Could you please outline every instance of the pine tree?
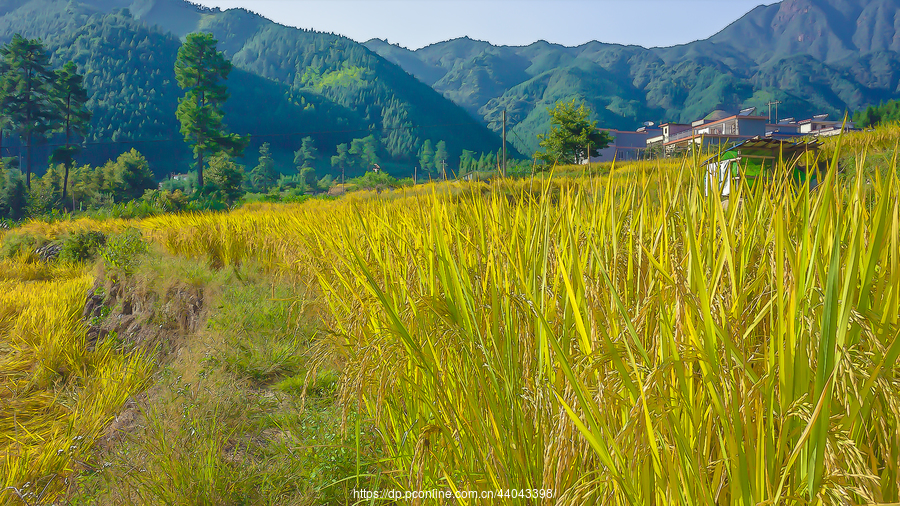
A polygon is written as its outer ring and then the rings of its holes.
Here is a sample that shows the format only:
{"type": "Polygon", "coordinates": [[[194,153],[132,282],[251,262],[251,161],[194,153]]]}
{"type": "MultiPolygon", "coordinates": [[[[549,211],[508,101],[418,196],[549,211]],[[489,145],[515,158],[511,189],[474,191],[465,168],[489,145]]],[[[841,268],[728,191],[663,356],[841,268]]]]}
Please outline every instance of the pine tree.
{"type": "Polygon", "coordinates": [[[475,153],[474,151],[467,150],[463,150],[460,160],[460,169],[463,171],[469,171],[475,168],[474,165],[476,161],[474,157],[475,153]]]}
{"type": "Polygon", "coordinates": [[[242,187],[244,176],[244,172],[243,167],[237,164],[226,154],[221,152],[212,156],[209,161],[209,181],[214,184],[221,197],[227,204],[232,205],[243,195],[242,187]]]}
{"type": "Polygon", "coordinates": [[[434,165],[437,170],[442,170],[449,156],[446,145],[445,141],[442,140],[437,143],[434,156],[434,165]]]}
{"type": "Polygon", "coordinates": [[[379,142],[373,134],[363,139],[363,158],[366,162],[367,166],[366,168],[370,168],[380,163],[380,159],[378,155],[379,142]]]}
{"type": "Polygon", "coordinates": [[[309,167],[304,167],[300,169],[299,175],[304,184],[311,190],[315,190],[317,187],[317,179],[314,167],[309,167]]]}
{"type": "Polygon", "coordinates": [[[260,146],[258,165],[251,171],[250,178],[255,190],[263,192],[268,192],[269,188],[277,181],[278,173],[275,168],[275,164],[271,155],[269,143],[264,143],[260,146]]]}
{"type": "Polygon", "coordinates": [[[28,206],[28,192],[25,179],[19,170],[15,169],[9,169],[5,171],[3,184],[0,187],[0,216],[5,216],[12,219],[20,219],[25,216],[25,212],[28,206]]]}
{"type": "Polygon", "coordinates": [[[197,162],[198,186],[202,189],[204,185],[203,176],[204,156],[224,152],[231,156],[241,156],[249,140],[225,131],[222,108],[229,96],[225,85],[221,81],[226,80],[232,68],[231,64],[222,53],[216,50],[217,41],[210,34],[194,33],[188,35],[184,43],[179,50],[175,66],[175,73],[180,87],[186,90],[186,95],[180,100],[176,115],[181,123],[181,132],[188,143],[192,144],[197,162]]]}
{"type": "Polygon", "coordinates": [[[341,184],[344,184],[345,170],[350,166],[351,158],[350,160],[348,145],[345,143],[337,145],[337,155],[331,157],[331,164],[333,168],[341,168],[341,184]]]}
{"type": "Polygon", "coordinates": [[[26,186],[31,189],[32,157],[32,149],[33,137],[51,131],[57,116],[51,100],[54,75],[49,68],[49,56],[40,39],[28,39],[16,33],[9,44],[0,49],[0,54],[3,58],[3,75],[0,81],[0,110],[26,145],[27,156],[26,167],[26,186]]]}
{"type": "Polygon", "coordinates": [[[365,152],[365,143],[364,139],[352,139],[348,153],[350,156],[350,162],[351,166],[362,169],[366,169],[366,164],[364,156],[365,152]]]}
{"type": "Polygon", "coordinates": [[[86,107],[88,95],[83,85],[83,76],[78,74],[76,65],[72,62],[68,62],[64,67],[56,72],[56,80],[53,93],[56,106],[59,112],[61,130],[65,133],[66,145],[54,151],[52,163],[59,163],[64,165],[64,174],[62,190],[62,199],[64,206],[67,200],[67,195],[69,174],[75,155],[81,148],[71,145],[71,135],[83,135],[87,132],[91,118],[91,113],[86,107]]]}
{"type": "Polygon", "coordinates": [[[432,142],[431,140],[425,140],[418,155],[420,166],[424,171],[429,171],[434,169],[434,156],[435,154],[432,142]]]}
{"type": "Polygon", "coordinates": [[[305,168],[312,167],[314,161],[319,158],[318,150],[315,146],[314,138],[310,137],[306,137],[302,139],[302,144],[300,150],[296,151],[295,154],[294,163],[298,172],[305,168]]]}

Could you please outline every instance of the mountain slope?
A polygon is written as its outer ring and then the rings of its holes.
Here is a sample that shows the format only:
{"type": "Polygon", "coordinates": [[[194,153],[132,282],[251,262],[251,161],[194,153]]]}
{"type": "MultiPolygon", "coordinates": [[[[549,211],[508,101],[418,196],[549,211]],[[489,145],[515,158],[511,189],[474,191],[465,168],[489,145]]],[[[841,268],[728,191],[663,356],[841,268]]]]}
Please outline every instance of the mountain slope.
{"type": "MultiPolygon", "coordinates": [[[[372,135],[378,138],[383,165],[397,173],[412,172],[418,150],[425,139],[446,141],[451,158],[458,157],[464,148],[478,152],[497,151],[501,139],[456,105],[394,65],[359,44],[339,36],[281,26],[242,9],[222,11],[197,7],[181,0],[96,0],[91,2],[55,0],[0,0],[0,44],[9,40],[14,33],[41,38],[52,52],[55,65],[73,59],[85,75],[94,119],[82,160],[97,164],[133,146],[146,153],[158,175],[186,169],[192,155],[180,137],[174,113],[181,92],[175,80],[173,67],[182,36],[193,31],[208,31],[220,40],[219,47],[236,66],[227,83],[231,97],[226,106],[226,122],[233,132],[253,135],[243,163],[254,166],[257,147],[269,141],[281,170],[290,171],[294,152],[307,134],[315,138],[321,156],[319,168],[326,171],[337,144],[372,135]]],[[[15,143],[6,145],[4,155],[15,154],[15,143]]],[[[35,159],[47,155],[48,148],[35,159]]]]}
{"type": "Polygon", "coordinates": [[[344,37],[279,25],[243,9],[217,10],[201,10],[199,16],[172,12],[177,9],[184,11],[188,5],[181,0],[141,0],[153,4],[145,19],[172,33],[185,34],[194,31],[209,32],[222,42],[220,46],[236,67],[287,86],[296,91],[312,92],[360,114],[367,128],[381,128],[383,144],[389,156],[403,160],[411,160],[424,139],[445,140],[453,157],[458,156],[463,149],[482,151],[496,150],[499,146],[498,138],[475,121],[461,109],[438,95],[431,88],[360,44],[344,37]],[[404,129],[410,125],[420,126],[415,130],[404,129]]]}
{"type": "Polygon", "coordinates": [[[760,6],[709,39],[674,47],[650,49],[593,42],[573,48],[541,42],[522,47],[495,46],[463,37],[412,51],[374,39],[365,45],[419,77],[496,131],[500,127],[496,120],[505,108],[512,120],[513,144],[527,154],[537,149],[536,135],[547,129],[546,109],[560,99],[579,97],[589,102],[603,127],[635,128],[645,121],[691,121],[717,109],[734,110],[751,105],[767,111],[766,102],[776,99],[783,103],[779,109],[780,117],[826,113],[839,118],[847,109],[853,110],[900,95],[900,0],[786,0],[778,4],[760,6]]]}

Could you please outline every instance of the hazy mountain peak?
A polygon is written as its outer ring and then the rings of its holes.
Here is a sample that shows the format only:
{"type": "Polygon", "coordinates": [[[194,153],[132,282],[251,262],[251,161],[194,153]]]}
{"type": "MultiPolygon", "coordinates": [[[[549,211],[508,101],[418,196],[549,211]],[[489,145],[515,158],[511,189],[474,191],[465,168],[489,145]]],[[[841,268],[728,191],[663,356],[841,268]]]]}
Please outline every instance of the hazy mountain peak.
{"type": "Polygon", "coordinates": [[[779,112],[799,117],[822,113],[841,116],[844,111],[891,98],[900,93],[900,0],[786,0],[780,3],[758,6],[709,39],[666,48],[648,48],[591,42],[574,48],[540,40],[524,47],[494,46],[457,39],[401,54],[370,47],[418,76],[430,75],[429,84],[496,129],[500,111],[508,111],[516,146],[527,152],[536,148],[535,136],[547,127],[546,109],[558,100],[578,98],[586,101],[603,127],[635,128],[647,120],[693,121],[717,110],[731,111],[754,105],[762,110],[772,98],[782,102],[779,112]]]}
{"type": "Polygon", "coordinates": [[[900,0],[785,0],[781,3],[758,7],[722,31],[710,38],[709,41],[742,52],[759,64],[794,55],[805,54],[827,63],[840,61],[859,53],[880,50],[900,51],[900,40],[897,33],[897,24],[900,0]]]}

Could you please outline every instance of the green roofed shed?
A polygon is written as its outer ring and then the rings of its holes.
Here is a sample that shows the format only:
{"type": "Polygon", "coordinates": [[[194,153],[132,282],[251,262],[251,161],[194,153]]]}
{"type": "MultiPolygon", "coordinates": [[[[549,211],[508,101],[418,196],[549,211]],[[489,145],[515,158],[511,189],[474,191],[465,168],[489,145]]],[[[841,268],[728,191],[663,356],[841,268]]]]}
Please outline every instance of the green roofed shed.
{"type": "Polygon", "coordinates": [[[773,174],[776,166],[781,161],[793,170],[793,179],[802,185],[811,174],[812,182],[816,181],[815,175],[816,169],[824,171],[824,167],[811,167],[821,144],[819,141],[797,142],[783,140],[754,138],[741,143],[702,163],[706,171],[706,193],[717,186],[721,191],[722,196],[729,196],[734,184],[740,184],[741,180],[751,186],[773,174]]]}

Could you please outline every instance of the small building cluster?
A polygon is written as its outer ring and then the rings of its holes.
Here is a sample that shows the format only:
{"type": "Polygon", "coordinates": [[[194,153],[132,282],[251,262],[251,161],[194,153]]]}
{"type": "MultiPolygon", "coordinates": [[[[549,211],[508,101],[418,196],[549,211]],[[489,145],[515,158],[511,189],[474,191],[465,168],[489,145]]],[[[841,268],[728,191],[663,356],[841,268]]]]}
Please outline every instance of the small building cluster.
{"type": "Polygon", "coordinates": [[[751,139],[786,139],[809,136],[814,137],[832,136],[855,128],[851,122],[844,126],[843,121],[829,120],[827,114],[800,121],[790,117],[770,124],[770,118],[758,115],[755,108],[747,108],[734,115],[717,111],[702,119],[689,124],[667,123],[657,126],[646,126],[632,132],[612,129],[600,129],[609,133],[613,140],[607,148],[600,151],[600,156],[591,158],[591,163],[635,160],[669,156],[675,153],[698,148],[705,149],[715,146],[731,145],[751,139]]]}

